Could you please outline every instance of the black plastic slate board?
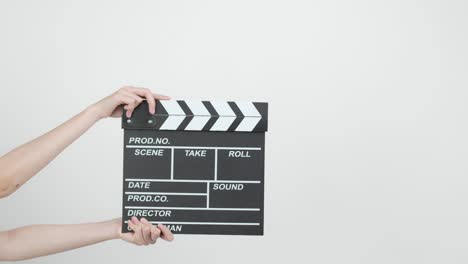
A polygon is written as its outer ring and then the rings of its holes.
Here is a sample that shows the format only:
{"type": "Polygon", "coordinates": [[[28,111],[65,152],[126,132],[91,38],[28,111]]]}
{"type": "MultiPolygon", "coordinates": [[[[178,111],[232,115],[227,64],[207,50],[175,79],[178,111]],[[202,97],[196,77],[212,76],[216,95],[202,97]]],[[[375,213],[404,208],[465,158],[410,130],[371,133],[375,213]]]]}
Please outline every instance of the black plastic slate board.
{"type": "Polygon", "coordinates": [[[122,119],[122,127],[124,131],[124,152],[122,224],[122,232],[129,232],[127,222],[133,216],[144,217],[154,224],[161,223],[169,227],[174,234],[219,234],[242,235],[263,235],[264,197],[264,167],[265,133],[267,129],[267,103],[188,101],[178,101],[157,101],[156,113],[152,116],[148,111],[148,106],[145,101],[135,110],[131,118],[127,119],[124,112],[122,119]]]}

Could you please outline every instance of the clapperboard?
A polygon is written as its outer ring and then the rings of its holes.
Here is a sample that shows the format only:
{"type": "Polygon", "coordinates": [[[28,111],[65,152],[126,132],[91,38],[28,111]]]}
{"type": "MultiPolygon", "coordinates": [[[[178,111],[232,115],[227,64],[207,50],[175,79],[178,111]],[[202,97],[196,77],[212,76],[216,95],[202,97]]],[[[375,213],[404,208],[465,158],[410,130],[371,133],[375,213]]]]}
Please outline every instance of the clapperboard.
{"type": "Polygon", "coordinates": [[[124,131],[124,151],[122,231],[129,232],[127,222],[133,216],[140,218],[144,217],[154,224],[161,223],[169,227],[172,232],[178,234],[221,234],[244,235],[263,235],[264,203],[264,167],[265,133],[267,129],[268,103],[165,100],[157,102],[156,113],[152,116],[148,111],[148,105],[145,101],[136,108],[131,118],[127,118],[124,112],[122,119],[122,127],[124,131]]]}

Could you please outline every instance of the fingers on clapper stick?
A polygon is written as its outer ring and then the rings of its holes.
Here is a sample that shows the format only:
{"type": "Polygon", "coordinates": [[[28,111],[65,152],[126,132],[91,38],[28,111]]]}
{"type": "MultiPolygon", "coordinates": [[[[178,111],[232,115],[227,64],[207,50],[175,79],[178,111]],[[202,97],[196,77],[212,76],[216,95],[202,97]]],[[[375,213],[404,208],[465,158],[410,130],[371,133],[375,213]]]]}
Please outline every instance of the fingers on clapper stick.
{"type": "Polygon", "coordinates": [[[160,229],[162,234],[162,238],[167,241],[173,241],[174,237],[171,231],[165,226],[161,224],[158,224],[158,228],[160,229]]]}

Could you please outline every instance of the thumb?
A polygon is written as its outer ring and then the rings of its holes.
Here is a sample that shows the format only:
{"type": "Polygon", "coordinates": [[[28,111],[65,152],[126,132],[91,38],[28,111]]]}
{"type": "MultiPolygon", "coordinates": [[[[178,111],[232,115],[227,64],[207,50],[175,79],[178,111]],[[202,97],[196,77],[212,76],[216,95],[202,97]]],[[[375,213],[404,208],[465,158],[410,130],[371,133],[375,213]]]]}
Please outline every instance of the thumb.
{"type": "MultiPolygon", "coordinates": [[[[132,242],[134,238],[134,232],[130,231],[132,232],[123,233],[122,232],[120,236],[121,238],[121,239],[128,242],[132,242]]],[[[130,219],[128,222],[129,229],[133,230],[135,225],[133,223],[130,219]]]]}

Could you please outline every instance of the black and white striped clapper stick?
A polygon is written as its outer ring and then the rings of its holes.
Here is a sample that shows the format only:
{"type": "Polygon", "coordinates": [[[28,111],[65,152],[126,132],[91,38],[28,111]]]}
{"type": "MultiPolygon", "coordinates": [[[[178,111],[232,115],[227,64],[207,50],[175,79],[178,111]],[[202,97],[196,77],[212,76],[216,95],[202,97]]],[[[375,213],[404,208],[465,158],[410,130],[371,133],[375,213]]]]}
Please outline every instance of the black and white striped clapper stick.
{"type": "MultiPolygon", "coordinates": [[[[174,100],[157,101],[157,111],[149,125],[153,125],[154,129],[163,130],[211,131],[254,132],[266,131],[267,121],[267,103],[260,103],[240,101],[233,101],[229,102],[223,101],[212,101],[174,100]]],[[[132,120],[124,120],[128,126],[132,125],[132,120]]],[[[134,126],[142,125],[135,121],[134,126]]]]}
{"type": "Polygon", "coordinates": [[[129,232],[127,222],[132,217],[144,217],[153,223],[163,223],[176,234],[202,234],[263,235],[264,213],[264,164],[265,134],[267,130],[268,104],[261,102],[173,100],[157,101],[156,114],[149,114],[146,101],[136,108],[131,118],[127,118],[124,112],[122,119],[122,126],[124,133],[123,205],[122,210],[123,232],[129,232]]]}

